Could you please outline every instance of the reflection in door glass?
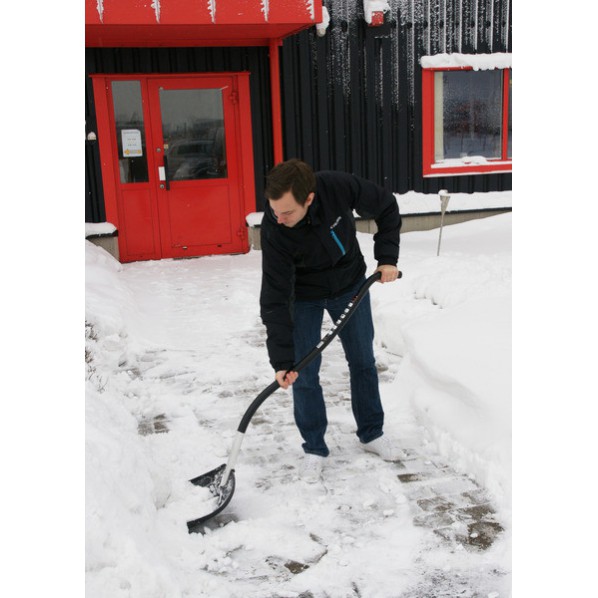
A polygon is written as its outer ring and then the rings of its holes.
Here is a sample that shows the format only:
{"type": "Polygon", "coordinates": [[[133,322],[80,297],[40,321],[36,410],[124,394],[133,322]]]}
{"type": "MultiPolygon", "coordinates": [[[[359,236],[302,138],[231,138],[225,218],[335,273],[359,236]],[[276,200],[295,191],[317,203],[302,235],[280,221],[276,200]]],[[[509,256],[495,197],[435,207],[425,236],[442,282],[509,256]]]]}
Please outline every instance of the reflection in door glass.
{"type": "Polygon", "coordinates": [[[112,81],[112,90],[115,120],[121,183],[148,182],[148,177],[144,126],[140,81],[112,81]]]}
{"type": "Polygon", "coordinates": [[[188,180],[227,177],[227,166],[225,145],[222,94],[220,89],[168,90],[160,89],[160,100],[165,156],[167,160],[167,175],[170,180],[188,180]]]}

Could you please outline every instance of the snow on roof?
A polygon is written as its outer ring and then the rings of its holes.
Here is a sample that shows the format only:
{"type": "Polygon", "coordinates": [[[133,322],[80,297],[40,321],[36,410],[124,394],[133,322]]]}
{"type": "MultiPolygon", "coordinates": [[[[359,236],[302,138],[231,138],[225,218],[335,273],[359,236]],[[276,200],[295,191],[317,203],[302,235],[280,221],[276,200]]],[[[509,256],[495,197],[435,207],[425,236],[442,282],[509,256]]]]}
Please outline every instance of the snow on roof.
{"type": "Polygon", "coordinates": [[[512,53],[474,54],[461,54],[457,53],[449,54],[444,53],[431,56],[424,56],[420,58],[420,63],[423,68],[442,68],[469,67],[475,70],[486,70],[512,68],[512,53]]]}
{"type": "Polygon", "coordinates": [[[365,21],[369,24],[372,22],[372,12],[387,12],[391,10],[388,0],[363,0],[364,16],[365,21]]]}

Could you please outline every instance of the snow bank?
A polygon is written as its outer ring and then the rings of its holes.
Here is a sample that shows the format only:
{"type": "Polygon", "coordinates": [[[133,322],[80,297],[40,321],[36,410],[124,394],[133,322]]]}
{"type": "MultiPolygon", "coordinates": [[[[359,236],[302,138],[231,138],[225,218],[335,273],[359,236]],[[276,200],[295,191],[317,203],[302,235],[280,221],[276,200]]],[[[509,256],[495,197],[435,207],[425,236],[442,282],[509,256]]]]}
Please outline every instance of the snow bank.
{"type": "Polygon", "coordinates": [[[440,453],[457,469],[471,475],[484,487],[490,491],[503,512],[510,512],[511,484],[511,463],[510,340],[511,320],[510,299],[475,299],[457,307],[442,310],[435,316],[413,324],[404,331],[408,354],[393,387],[399,396],[407,396],[417,410],[418,416],[429,437],[437,446],[440,453]]]}
{"type": "MultiPolygon", "coordinates": [[[[425,531],[413,525],[405,495],[393,468],[372,467],[360,448],[344,445],[353,425],[349,409],[330,409],[335,448],[327,479],[330,489],[317,497],[292,481],[300,450],[289,395],[282,393],[254,418],[260,420],[246,440],[237,477],[238,490],[231,510],[240,519],[204,535],[188,534],[184,521],[210,511],[211,499],[208,490],[192,486],[185,480],[220,464],[228,454],[238,420],[252,397],[271,380],[258,313],[260,253],[121,265],[104,250],[86,241],[86,319],[91,327],[87,338],[86,425],[86,574],[88,598],[127,598],[266,596],[297,596],[309,591],[318,596],[346,596],[357,581],[363,595],[386,596],[402,592],[418,581],[420,555],[446,565],[446,557],[425,547],[425,531]],[[140,426],[167,412],[169,434],[140,434],[140,426]],[[307,570],[289,577],[287,565],[309,563],[307,570]]],[[[383,387],[389,432],[407,408],[414,415],[428,444],[452,466],[472,476],[496,497],[500,521],[508,527],[510,516],[510,330],[511,214],[445,227],[440,257],[436,257],[438,230],[403,234],[400,266],[405,275],[398,284],[374,286],[371,291],[378,353],[401,362],[397,376],[383,387]]],[[[449,555],[455,571],[490,565],[508,571],[508,538],[483,556],[449,555]]],[[[373,270],[372,235],[358,234],[362,250],[373,270]]]]}
{"type": "MultiPolygon", "coordinates": [[[[440,257],[429,257],[438,238],[438,230],[402,235],[400,267],[405,271],[399,295],[384,287],[374,296],[378,342],[404,359],[393,387],[396,396],[410,401],[430,440],[447,460],[461,471],[469,474],[490,491],[508,519],[511,505],[511,214],[444,227],[440,257]]],[[[361,246],[372,242],[365,235],[361,246]]]]}
{"type": "MultiPolygon", "coordinates": [[[[451,193],[447,211],[452,212],[512,208],[512,191],[507,191],[470,194],[464,193],[451,193]]],[[[438,193],[426,194],[418,192],[411,191],[402,194],[395,193],[401,215],[434,214],[440,213],[441,207],[438,193]]],[[[249,227],[260,226],[263,216],[263,212],[253,212],[246,215],[246,222],[249,227]]]]}
{"type": "Polygon", "coordinates": [[[106,222],[100,223],[85,223],[85,236],[86,238],[93,235],[110,235],[116,231],[116,227],[112,223],[106,222]]]}
{"type": "Polygon", "coordinates": [[[116,259],[103,249],[86,240],[85,247],[86,267],[85,271],[86,283],[86,321],[94,323],[100,333],[105,336],[124,332],[127,315],[135,308],[134,302],[130,293],[119,275],[122,271],[122,266],[116,259]]]}
{"type": "MultiPolygon", "coordinates": [[[[512,208],[512,191],[505,191],[503,192],[493,192],[472,194],[460,193],[451,193],[448,205],[447,211],[450,212],[512,208]]],[[[400,211],[402,215],[411,215],[431,213],[440,213],[441,204],[438,194],[425,194],[411,191],[404,194],[396,194],[397,199],[400,211]]]]}

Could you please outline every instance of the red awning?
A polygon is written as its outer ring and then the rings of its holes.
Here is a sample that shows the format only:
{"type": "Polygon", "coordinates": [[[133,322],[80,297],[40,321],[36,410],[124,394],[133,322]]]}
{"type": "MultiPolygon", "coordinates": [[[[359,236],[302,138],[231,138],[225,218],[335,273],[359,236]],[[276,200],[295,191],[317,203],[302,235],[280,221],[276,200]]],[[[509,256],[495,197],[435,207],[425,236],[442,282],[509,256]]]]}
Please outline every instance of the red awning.
{"type": "Polygon", "coordinates": [[[86,0],[85,12],[86,46],[95,47],[186,46],[244,46],[267,45],[274,39],[280,39],[322,22],[322,0],[193,0],[86,0]]]}

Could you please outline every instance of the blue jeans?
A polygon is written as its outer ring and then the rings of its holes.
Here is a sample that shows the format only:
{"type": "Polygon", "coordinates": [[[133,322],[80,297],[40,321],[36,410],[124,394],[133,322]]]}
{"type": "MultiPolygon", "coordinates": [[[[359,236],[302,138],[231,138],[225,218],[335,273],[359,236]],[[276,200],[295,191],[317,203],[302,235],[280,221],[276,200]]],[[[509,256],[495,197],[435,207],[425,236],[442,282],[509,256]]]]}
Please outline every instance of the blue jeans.
{"type": "MultiPolygon", "coordinates": [[[[369,293],[363,299],[339,335],[349,367],[352,411],[357,425],[356,433],[361,442],[368,442],[382,436],[384,414],[380,398],[377,372],[373,349],[374,333],[369,293]]],[[[321,354],[302,370],[292,387],[293,391],[295,422],[304,440],[303,447],[305,452],[327,457],[329,453],[324,437],[327,426],[326,408],[319,378],[321,359],[321,354]]],[[[327,310],[334,322],[338,319],[356,293],[363,280],[346,294],[336,298],[302,301],[294,301],[294,344],[296,361],[307,355],[322,337],[323,310],[327,310]]]]}

